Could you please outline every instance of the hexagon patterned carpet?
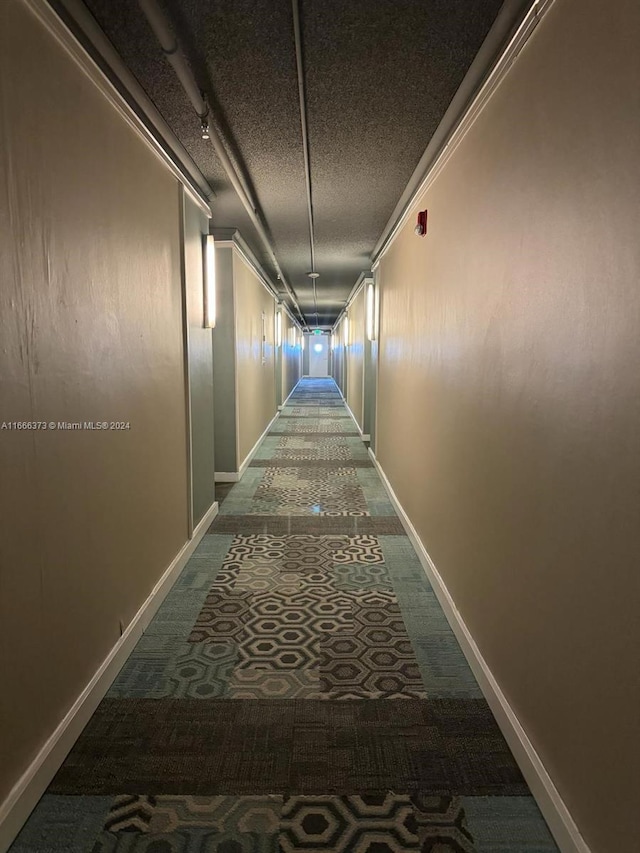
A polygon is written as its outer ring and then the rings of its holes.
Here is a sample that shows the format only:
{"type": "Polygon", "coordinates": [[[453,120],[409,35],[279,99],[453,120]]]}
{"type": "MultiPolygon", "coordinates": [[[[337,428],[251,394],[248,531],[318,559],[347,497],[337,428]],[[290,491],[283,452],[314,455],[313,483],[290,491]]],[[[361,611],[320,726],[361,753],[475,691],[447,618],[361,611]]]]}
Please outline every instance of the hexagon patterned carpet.
{"type": "Polygon", "coordinates": [[[221,510],[13,846],[11,852],[90,853],[339,853],[520,853],[551,853],[557,849],[466,661],[333,380],[302,379],[241,479],[226,495],[221,510]]]}

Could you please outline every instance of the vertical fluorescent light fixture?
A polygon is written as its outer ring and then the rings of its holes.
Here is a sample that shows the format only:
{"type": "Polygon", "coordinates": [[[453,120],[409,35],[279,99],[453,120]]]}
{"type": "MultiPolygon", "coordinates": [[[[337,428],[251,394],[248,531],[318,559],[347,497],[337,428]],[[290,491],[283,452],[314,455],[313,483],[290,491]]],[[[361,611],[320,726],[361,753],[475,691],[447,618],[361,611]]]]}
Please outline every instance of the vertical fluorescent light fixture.
{"type": "Polygon", "coordinates": [[[349,342],[349,319],[346,314],[343,321],[343,332],[344,346],[348,348],[349,342]]]}
{"type": "Polygon", "coordinates": [[[215,251],[215,244],[213,235],[205,235],[204,244],[204,328],[214,328],[216,324],[216,274],[215,251]]]}
{"type": "Polygon", "coordinates": [[[301,335],[301,350],[304,351],[305,349],[305,337],[303,332],[301,335]]]}
{"type": "Polygon", "coordinates": [[[375,341],[375,292],[373,283],[369,283],[367,287],[366,298],[366,313],[367,337],[369,341],[375,341]]]}
{"type": "Polygon", "coordinates": [[[282,316],[281,311],[277,311],[275,316],[276,318],[276,330],[275,328],[276,336],[276,346],[279,347],[282,345],[282,316]]]}

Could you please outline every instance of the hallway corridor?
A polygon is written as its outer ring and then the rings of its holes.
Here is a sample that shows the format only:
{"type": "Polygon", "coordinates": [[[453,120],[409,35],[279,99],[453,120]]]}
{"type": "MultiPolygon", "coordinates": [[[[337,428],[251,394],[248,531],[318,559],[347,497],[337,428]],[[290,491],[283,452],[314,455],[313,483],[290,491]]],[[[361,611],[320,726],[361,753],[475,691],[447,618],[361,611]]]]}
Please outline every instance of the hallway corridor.
{"type": "Polygon", "coordinates": [[[550,853],[557,849],[483,698],[333,380],[302,379],[241,479],[229,492],[215,520],[13,846],[12,853],[130,853],[249,853],[430,851],[434,853],[550,853]]]}

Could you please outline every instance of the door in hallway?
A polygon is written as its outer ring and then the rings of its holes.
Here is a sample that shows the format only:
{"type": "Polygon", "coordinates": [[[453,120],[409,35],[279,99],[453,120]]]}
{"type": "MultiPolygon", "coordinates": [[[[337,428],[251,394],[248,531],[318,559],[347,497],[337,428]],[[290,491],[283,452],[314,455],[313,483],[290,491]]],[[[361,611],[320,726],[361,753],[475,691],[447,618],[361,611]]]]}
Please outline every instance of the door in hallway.
{"type": "Polygon", "coordinates": [[[312,335],[309,339],[309,375],[312,377],[324,377],[328,376],[329,370],[328,358],[329,358],[329,335],[312,335]]]}

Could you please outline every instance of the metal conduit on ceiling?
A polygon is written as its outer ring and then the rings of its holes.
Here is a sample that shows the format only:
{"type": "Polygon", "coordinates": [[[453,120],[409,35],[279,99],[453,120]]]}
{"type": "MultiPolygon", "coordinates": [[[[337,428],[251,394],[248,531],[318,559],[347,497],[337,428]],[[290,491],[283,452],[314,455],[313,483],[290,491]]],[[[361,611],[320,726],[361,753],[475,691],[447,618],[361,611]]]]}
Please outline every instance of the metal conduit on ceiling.
{"type": "Polygon", "coordinates": [[[252,197],[245,177],[234,167],[216,130],[208,125],[209,108],[199,88],[169,21],[155,0],[138,0],[139,5],[156,37],[165,56],[174,69],[176,75],[202,123],[203,133],[206,127],[207,135],[234,189],[247,212],[266,250],[274,265],[278,275],[299,316],[303,326],[307,326],[306,319],[299,306],[295,292],[284,277],[266,230],[258,205],[252,197]]]}
{"type": "Polygon", "coordinates": [[[315,260],[315,241],[310,162],[309,142],[308,138],[307,115],[301,27],[300,19],[299,0],[292,0],[292,6],[297,74],[300,114],[307,202],[311,265],[310,276],[312,281],[315,317],[317,328],[319,319],[318,315],[316,281],[317,275],[315,260]]]}

